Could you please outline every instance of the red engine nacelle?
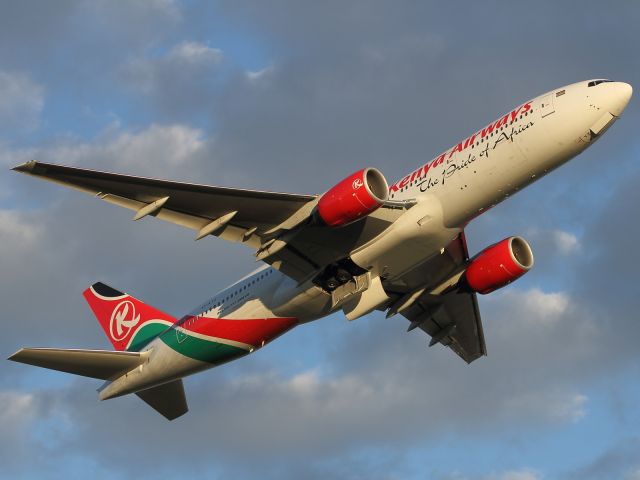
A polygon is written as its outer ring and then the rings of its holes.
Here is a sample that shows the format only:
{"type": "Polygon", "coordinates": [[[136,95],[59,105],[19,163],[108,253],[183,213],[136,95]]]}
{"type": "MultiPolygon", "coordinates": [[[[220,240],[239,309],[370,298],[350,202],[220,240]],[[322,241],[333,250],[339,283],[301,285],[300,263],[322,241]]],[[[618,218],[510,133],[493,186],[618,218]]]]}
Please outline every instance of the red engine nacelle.
{"type": "Polygon", "coordinates": [[[317,206],[317,213],[322,222],[329,226],[336,227],[346,225],[368,215],[382,205],[388,199],[388,185],[385,178],[380,171],[374,168],[365,168],[346,178],[322,195],[317,206]]]}
{"type": "Polygon", "coordinates": [[[509,237],[485,249],[472,260],[465,273],[466,281],[470,288],[474,291],[482,294],[486,294],[505,286],[523,275],[532,267],[534,262],[532,250],[527,242],[522,237],[509,237]]]}

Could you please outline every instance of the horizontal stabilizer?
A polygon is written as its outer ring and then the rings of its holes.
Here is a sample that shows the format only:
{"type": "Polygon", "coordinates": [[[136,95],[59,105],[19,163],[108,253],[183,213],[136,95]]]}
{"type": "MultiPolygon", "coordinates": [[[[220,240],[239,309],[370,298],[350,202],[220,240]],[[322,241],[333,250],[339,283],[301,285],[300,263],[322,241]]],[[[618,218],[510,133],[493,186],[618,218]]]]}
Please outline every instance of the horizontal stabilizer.
{"type": "Polygon", "coordinates": [[[170,421],[187,413],[188,408],[182,380],[178,379],[168,383],[135,393],[135,394],[170,421]]]}
{"type": "Polygon", "coordinates": [[[9,360],[50,369],[98,379],[108,380],[119,376],[133,369],[144,362],[146,358],[146,353],[117,351],[70,349],[40,348],[22,348],[8,359],[9,360]]]}

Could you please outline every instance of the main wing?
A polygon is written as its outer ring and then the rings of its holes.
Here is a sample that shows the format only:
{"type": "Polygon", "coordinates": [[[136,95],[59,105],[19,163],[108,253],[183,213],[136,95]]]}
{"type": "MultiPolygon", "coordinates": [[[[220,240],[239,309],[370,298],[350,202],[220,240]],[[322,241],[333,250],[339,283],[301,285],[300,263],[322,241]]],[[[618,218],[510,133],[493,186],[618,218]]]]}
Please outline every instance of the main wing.
{"type": "Polygon", "coordinates": [[[373,238],[389,226],[403,212],[403,208],[393,205],[381,208],[362,220],[338,229],[315,225],[297,228],[308,219],[318,201],[318,196],[248,190],[161,180],[31,161],[13,168],[16,171],[89,193],[107,202],[135,211],[134,221],[149,215],[196,231],[196,240],[212,234],[229,241],[243,243],[256,250],[256,256],[298,281],[308,278],[325,266],[348,255],[351,250],[373,238]]]}
{"type": "Polygon", "coordinates": [[[407,274],[394,284],[384,286],[390,290],[395,290],[399,298],[390,308],[388,317],[398,312],[410,321],[409,330],[419,328],[431,336],[430,346],[440,343],[450,348],[465,361],[469,363],[487,354],[480,314],[475,293],[458,289],[456,286],[468,263],[469,258],[464,233],[462,233],[448,245],[441,254],[433,258],[407,274]]]}

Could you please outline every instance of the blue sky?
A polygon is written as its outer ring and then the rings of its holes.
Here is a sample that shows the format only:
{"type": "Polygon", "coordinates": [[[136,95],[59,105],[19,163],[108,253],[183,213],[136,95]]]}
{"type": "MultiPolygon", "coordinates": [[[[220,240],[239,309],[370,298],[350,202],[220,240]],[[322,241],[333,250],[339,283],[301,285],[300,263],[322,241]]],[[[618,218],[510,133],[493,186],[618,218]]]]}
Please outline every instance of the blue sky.
{"type": "MultiPolygon", "coordinates": [[[[515,105],[552,88],[589,78],[610,78],[640,85],[637,51],[640,7],[633,2],[489,2],[478,4],[451,2],[212,2],[161,0],[125,2],[67,0],[5,3],[0,21],[0,296],[5,327],[0,349],[5,358],[22,346],[108,348],[108,343],[80,295],[88,284],[101,280],[178,316],[255,267],[250,250],[215,239],[194,243],[190,232],[149,219],[132,224],[129,213],[71,191],[17,175],[8,168],[31,159],[209,184],[317,194],[362,166],[375,166],[393,181],[515,105]]],[[[252,356],[186,380],[190,414],[170,424],[133,396],[99,403],[95,391],[99,382],[6,362],[0,365],[1,475],[16,478],[64,478],[85,475],[107,479],[201,475],[211,478],[301,478],[495,480],[583,479],[640,479],[639,355],[637,218],[640,145],[637,140],[638,108],[634,97],[622,119],[586,153],[473,222],[466,233],[472,253],[510,234],[521,234],[531,241],[537,266],[517,283],[480,300],[489,355],[468,367],[445,348],[426,348],[427,339],[418,332],[406,333],[406,322],[376,314],[349,323],[339,314],[298,328],[252,356]]]]}

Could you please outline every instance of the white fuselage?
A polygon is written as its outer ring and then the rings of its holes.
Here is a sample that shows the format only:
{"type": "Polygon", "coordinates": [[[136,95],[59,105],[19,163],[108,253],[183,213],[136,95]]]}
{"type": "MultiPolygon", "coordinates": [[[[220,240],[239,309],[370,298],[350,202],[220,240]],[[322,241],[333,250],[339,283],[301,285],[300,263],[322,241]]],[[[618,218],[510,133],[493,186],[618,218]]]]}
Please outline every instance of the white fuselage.
{"type": "MultiPolygon", "coordinates": [[[[613,82],[594,83],[585,81],[560,88],[523,103],[407,175],[391,186],[389,198],[392,202],[412,201],[417,202],[386,230],[373,240],[351,252],[350,257],[356,264],[370,271],[372,276],[397,277],[421,264],[440,251],[474,218],[580,153],[601,135],[623,111],[631,94],[631,87],[625,83],[613,82]]],[[[342,308],[333,304],[330,295],[310,280],[301,284],[266,265],[219,293],[192,312],[191,316],[233,319],[292,317],[302,323],[317,319],[342,308]]],[[[142,384],[150,386],[160,378],[177,378],[208,368],[213,365],[186,358],[155,339],[148,347],[154,356],[163,357],[164,369],[153,375],[146,374],[144,382],[131,379],[124,385],[107,389],[120,394],[139,389],[142,384]]],[[[111,394],[106,392],[101,397],[108,398],[111,394]]]]}

